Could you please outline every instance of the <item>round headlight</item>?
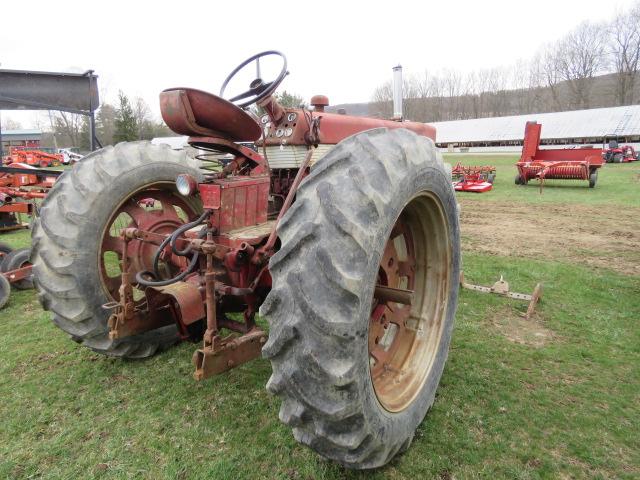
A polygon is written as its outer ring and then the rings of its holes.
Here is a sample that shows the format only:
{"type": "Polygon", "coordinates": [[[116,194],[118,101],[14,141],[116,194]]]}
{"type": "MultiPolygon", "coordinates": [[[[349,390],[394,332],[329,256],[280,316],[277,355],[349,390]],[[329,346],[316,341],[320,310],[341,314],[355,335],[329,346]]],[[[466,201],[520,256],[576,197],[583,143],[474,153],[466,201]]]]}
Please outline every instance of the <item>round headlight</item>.
{"type": "Polygon", "coordinates": [[[180,174],[176,179],[176,187],[179,193],[184,196],[191,196],[196,192],[197,188],[197,183],[196,179],[192,176],[188,174],[180,174]]]}

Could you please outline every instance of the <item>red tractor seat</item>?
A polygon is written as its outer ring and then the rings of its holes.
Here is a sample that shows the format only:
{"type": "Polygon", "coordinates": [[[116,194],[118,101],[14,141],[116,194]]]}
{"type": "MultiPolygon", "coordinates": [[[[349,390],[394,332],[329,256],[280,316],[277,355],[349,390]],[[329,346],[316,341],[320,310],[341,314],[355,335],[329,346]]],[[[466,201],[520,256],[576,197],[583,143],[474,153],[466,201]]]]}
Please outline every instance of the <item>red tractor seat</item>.
{"type": "Polygon", "coordinates": [[[235,141],[255,141],[261,136],[261,128],[258,122],[246,112],[232,103],[216,95],[195,89],[185,88],[171,88],[160,93],[160,105],[162,117],[170,129],[178,134],[190,136],[220,137],[235,141]]]}

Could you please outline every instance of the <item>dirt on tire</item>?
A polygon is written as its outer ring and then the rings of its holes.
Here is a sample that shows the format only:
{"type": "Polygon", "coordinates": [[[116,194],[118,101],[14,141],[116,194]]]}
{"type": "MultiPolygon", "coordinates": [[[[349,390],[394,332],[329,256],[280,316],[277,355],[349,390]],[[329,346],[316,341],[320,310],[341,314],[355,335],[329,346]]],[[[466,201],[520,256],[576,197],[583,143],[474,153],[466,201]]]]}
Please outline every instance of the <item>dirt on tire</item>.
{"type": "Polygon", "coordinates": [[[459,199],[461,208],[461,227],[463,251],[567,262],[593,267],[606,268],[628,275],[640,275],[640,208],[634,207],[603,206],[570,204],[545,204],[478,202],[471,199],[459,199]]]}

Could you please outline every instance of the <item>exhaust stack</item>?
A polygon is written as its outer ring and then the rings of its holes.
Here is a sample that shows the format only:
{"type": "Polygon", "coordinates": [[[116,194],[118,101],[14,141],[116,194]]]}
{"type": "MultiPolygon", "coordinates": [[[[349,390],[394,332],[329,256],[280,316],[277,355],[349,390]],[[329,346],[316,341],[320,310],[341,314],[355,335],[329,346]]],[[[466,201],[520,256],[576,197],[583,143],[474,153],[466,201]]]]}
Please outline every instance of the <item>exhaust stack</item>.
{"type": "Polygon", "coordinates": [[[402,120],[403,116],[403,88],[402,71],[402,67],[403,66],[399,65],[393,68],[393,120],[402,120]]]}

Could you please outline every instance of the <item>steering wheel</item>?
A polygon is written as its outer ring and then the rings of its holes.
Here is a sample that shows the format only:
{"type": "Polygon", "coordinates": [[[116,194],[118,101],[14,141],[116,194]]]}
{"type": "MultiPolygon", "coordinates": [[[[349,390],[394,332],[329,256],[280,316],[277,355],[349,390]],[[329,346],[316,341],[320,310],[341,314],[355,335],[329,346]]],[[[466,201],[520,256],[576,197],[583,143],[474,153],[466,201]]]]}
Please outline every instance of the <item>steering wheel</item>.
{"type": "Polygon", "coordinates": [[[233,103],[240,108],[244,108],[265,98],[273,93],[289,72],[287,70],[287,61],[285,55],[275,50],[271,50],[256,54],[244,61],[233,70],[225,80],[222,85],[219,96],[233,103]],[[249,64],[255,61],[256,65],[256,77],[250,84],[248,90],[231,98],[224,98],[224,92],[228,84],[237,73],[249,64]],[[283,64],[281,71],[275,80],[265,83],[261,77],[260,63],[260,59],[270,55],[275,55],[281,57],[283,64]]]}

